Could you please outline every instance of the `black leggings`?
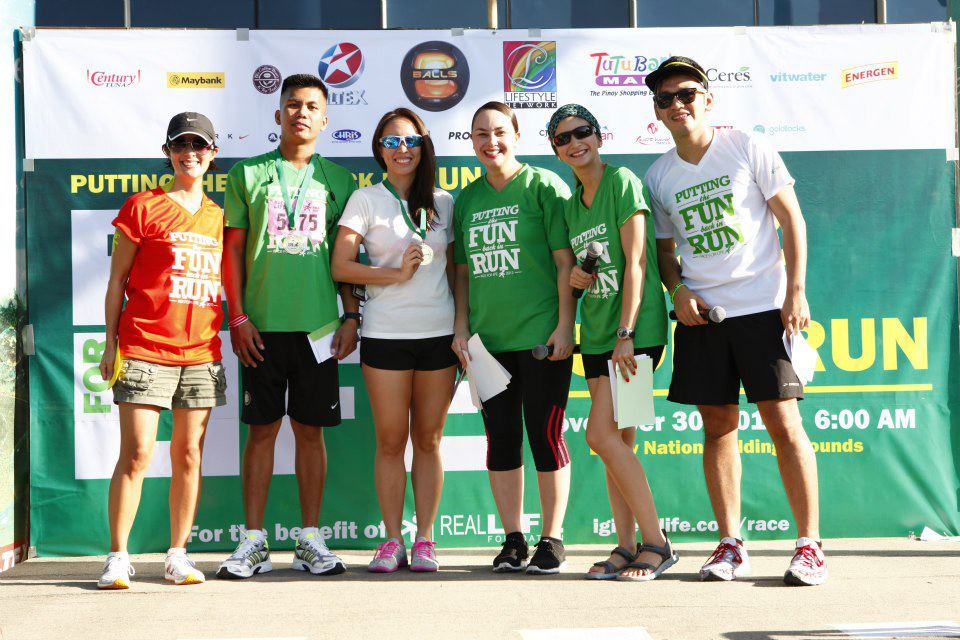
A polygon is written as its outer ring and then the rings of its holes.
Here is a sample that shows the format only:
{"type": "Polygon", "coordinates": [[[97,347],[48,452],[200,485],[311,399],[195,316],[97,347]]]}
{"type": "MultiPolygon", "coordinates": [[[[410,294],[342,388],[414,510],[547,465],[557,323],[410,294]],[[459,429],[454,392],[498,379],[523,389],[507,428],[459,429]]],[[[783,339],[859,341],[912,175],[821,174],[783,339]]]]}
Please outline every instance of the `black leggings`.
{"type": "Polygon", "coordinates": [[[483,418],[488,441],[487,468],[492,471],[508,471],[521,467],[524,423],[537,470],[543,472],[555,471],[569,464],[570,460],[562,430],[572,371],[573,358],[560,361],[536,360],[529,349],[491,354],[508,370],[512,377],[506,390],[483,403],[483,418]]]}

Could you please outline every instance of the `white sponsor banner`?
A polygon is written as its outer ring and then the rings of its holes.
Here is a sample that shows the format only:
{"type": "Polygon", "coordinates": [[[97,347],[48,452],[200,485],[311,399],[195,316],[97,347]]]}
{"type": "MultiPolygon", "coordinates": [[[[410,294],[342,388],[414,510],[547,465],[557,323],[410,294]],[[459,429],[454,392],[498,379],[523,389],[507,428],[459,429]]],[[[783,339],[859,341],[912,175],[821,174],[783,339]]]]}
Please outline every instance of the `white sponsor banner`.
{"type": "Polygon", "coordinates": [[[158,157],[167,122],[175,112],[201,111],[213,119],[224,157],[247,157],[275,148],[278,131],[272,115],[279,104],[279,78],[301,71],[321,75],[330,87],[329,125],[320,138],[320,152],[331,157],[369,157],[370,137],[381,114],[397,106],[413,107],[428,123],[440,156],[469,156],[473,151],[468,136],[472,112],[489,99],[514,104],[520,122],[522,154],[552,154],[543,130],[555,106],[574,101],[585,105],[599,117],[607,153],[661,153],[673,145],[663,126],[657,122],[643,78],[669,55],[688,55],[707,68],[715,98],[712,123],[766,134],[780,150],[940,149],[954,147],[953,75],[955,34],[950,24],[860,25],[777,28],[723,28],[544,30],[534,39],[524,30],[450,32],[446,31],[254,31],[243,41],[233,31],[131,30],[38,30],[36,38],[24,43],[27,158],[158,157]],[[923,96],[922,126],[918,126],[915,96],[923,96]]]}

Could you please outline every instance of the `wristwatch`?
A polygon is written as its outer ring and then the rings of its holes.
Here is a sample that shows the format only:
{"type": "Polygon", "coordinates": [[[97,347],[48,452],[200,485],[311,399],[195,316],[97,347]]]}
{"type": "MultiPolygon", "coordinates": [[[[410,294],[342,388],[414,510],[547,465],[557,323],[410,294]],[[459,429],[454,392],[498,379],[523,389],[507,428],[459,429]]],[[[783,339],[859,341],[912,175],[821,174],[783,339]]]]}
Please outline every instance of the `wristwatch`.
{"type": "Polygon", "coordinates": [[[355,319],[359,325],[357,326],[362,325],[362,314],[357,312],[345,312],[341,318],[341,322],[342,322],[348,319],[355,319]]]}
{"type": "Polygon", "coordinates": [[[622,340],[632,339],[635,335],[635,331],[626,327],[619,327],[616,333],[617,339],[622,340]]]}

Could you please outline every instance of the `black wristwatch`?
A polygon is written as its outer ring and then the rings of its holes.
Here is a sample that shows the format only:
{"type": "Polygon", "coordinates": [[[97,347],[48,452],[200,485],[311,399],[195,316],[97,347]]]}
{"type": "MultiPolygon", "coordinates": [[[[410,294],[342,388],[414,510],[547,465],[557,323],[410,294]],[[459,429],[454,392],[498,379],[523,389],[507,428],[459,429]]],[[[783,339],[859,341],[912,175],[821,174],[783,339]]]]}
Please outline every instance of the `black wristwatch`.
{"type": "Polygon", "coordinates": [[[362,314],[358,312],[345,312],[341,318],[341,322],[342,322],[348,319],[355,319],[359,325],[357,326],[362,325],[362,314]]]}
{"type": "Polygon", "coordinates": [[[617,339],[622,340],[632,339],[635,335],[635,331],[626,327],[619,327],[616,333],[617,339]]]}

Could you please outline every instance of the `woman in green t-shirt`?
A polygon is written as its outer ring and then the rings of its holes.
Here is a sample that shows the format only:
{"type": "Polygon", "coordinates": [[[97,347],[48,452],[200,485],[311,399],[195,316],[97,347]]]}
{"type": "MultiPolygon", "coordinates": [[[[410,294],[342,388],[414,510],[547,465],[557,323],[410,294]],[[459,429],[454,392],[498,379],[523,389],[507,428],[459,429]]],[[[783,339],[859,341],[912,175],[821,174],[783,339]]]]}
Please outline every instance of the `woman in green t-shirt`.
{"type": "Polygon", "coordinates": [[[452,347],[465,368],[469,360],[468,339],[477,333],[484,346],[511,375],[507,389],[481,403],[488,444],[487,464],[494,498],[506,535],[501,552],[493,561],[494,572],[526,570],[530,573],[558,573],[565,559],[560,537],[570,483],[568,451],[561,432],[571,376],[575,306],[568,278],[574,263],[563,218],[563,206],[570,190],[555,173],[520,163],[515,154],[520,135],[515,114],[503,103],[489,102],[474,114],[470,132],[475,152],[486,173],[461,191],[454,206],[455,246],[455,334],[452,347]],[[543,519],[541,536],[530,562],[527,541],[521,530],[523,487],[522,447],[524,422],[538,474],[543,519]],[[547,357],[534,358],[533,347],[553,352],[547,357]]]}
{"type": "Polygon", "coordinates": [[[573,197],[567,201],[565,212],[571,248],[581,260],[593,242],[603,248],[592,274],[576,266],[571,273],[570,285],[585,290],[581,307],[581,351],[591,402],[586,441],[604,462],[609,496],[619,542],[608,560],[596,563],[586,576],[592,579],[623,579],[639,581],[653,580],[678,560],[660,526],[655,504],[642,464],[633,452],[636,428],[619,428],[613,416],[609,360],[626,381],[638,371],[637,355],[646,366],[655,366],[660,361],[667,338],[667,318],[657,265],[653,220],[643,194],[643,184],[631,170],[605,165],[600,158],[601,130],[596,118],[581,105],[565,105],[553,113],[547,132],[556,155],[573,169],[578,185],[573,197]],[[643,543],[634,542],[635,523],[639,525],[643,543]]]}

